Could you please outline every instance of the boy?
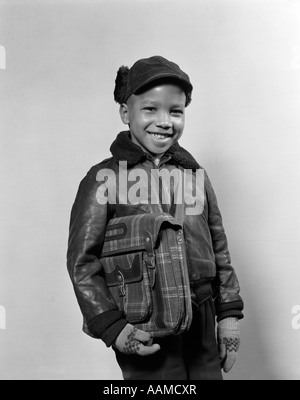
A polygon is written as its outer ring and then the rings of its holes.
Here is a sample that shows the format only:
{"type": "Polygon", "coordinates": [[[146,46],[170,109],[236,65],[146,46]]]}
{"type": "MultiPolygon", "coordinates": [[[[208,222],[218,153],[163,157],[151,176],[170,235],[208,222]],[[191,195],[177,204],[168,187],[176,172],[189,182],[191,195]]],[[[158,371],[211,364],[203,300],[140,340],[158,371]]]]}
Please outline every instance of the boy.
{"type": "Polygon", "coordinates": [[[222,379],[221,368],[226,372],[230,370],[235,361],[239,343],[239,319],[243,317],[243,302],[239,294],[239,284],[231,262],[221,216],[213,189],[207,175],[204,170],[204,207],[197,215],[184,215],[183,229],[186,248],[193,309],[193,319],[189,330],[181,334],[153,340],[151,333],[143,331],[128,323],[122,312],[118,310],[106,284],[103,269],[99,260],[101,254],[107,222],[112,218],[142,213],[165,212],[175,216],[174,187],[171,187],[171,203],[145,201],[137,203],[124,202],[124,193],[118,192],[119,186],[116,182],[117,201],[99,202],[99,189],[104,182],[98,180],[98,171],[111,170],[118,176],[118,163],[125,160],[129,170],[175,169],[196,171],[202,169],[189,152],[179,146],[178,141],[183,133],[185,120],[185,109],[191,101],[192,85],[188,76],[178,65],[160,56],[154,56],[139,60],[129,69],[123,66],[118,71],[114,93],[115,101],[120,104],[120,115],[124,124],[128,125],[129,131],[120,132],[110,148],[112,156],[91,168],[81,183],[72,209],[67,259],[68,269],[84,319],[83,331],[96,338],[101,338],[107,346],[112,346],[125,379],[182,379],[187,380],[222,379]],[[217,320],[217,339],[215,333],[215,316],[217,320]]]}

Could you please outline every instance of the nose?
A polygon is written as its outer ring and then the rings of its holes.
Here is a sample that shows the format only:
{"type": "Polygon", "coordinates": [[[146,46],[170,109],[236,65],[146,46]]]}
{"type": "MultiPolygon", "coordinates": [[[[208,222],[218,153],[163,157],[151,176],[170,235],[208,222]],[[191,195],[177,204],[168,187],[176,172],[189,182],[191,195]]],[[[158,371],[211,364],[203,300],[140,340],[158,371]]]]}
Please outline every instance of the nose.
{"type": "Polygon", "coordinates": [[[156,126],[164,129],[168,129],[172,127],[172,125],[169,114],[167,113],[160,113],[158,116],[156,123],[156,126]]]}

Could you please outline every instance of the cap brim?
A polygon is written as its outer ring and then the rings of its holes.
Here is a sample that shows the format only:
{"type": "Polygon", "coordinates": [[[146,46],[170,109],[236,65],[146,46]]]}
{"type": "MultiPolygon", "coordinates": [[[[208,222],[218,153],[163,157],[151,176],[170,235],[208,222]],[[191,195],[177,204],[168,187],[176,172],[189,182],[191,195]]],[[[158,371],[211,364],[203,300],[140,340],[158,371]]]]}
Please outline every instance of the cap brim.
{"type": "Polygon", "coordinates": [[[139,92],[142,88],[153,82],[166,78],[172,78],[180,82],[182,85],[187,91],[188,92],[192,92],[193,88],[192,84],[186,80],[181,76],[177,74],[167,73],[161,73],[152,76],[146,80],[140,85],[136,88],[135,89],[134,93],[135,93],[139,92]]]}

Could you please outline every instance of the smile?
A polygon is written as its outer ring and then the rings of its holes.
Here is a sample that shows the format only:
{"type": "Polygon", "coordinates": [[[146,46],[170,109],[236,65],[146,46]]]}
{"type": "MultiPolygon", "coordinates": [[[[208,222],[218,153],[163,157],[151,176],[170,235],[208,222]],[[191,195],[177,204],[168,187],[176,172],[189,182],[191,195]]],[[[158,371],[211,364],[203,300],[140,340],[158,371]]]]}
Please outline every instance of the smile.
{"type": "Polygon", "coordinates": [[[153,138],[159,140],[168,139],[172,137],[174,135],[172,134],[160,134],[148,132],[153,138]]]}

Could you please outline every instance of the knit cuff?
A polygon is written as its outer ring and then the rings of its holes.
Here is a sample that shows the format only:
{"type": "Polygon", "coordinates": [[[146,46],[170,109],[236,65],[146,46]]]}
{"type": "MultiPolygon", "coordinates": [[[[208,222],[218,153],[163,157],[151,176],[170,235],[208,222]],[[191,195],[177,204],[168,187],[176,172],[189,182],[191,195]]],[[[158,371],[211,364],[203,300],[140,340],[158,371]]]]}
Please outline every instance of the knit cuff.
{"type": "Polygon", "coordinates": [[[239,319],[242,319],[244,316],[242,312],[238,310],[227,310],[229,311],[225,311],[217,315],[217,322],[218,322],[226,318],[231,317],[235,317],[239,319]]]}
{"type": "Polygon", "coordinates": [[[244,316],[242,312],[244,306],[242,301],[235,301],[233,302],[225,303],[221,304],[216,307],[217,321],[218,322],[223,319],[230,317],[235,317],[241,320],[244,316]]]}
{"type": "Polygon", "coordinates": [[[126,322],[121,311],[115,310],[111,310],[102,313],[98,315],[88,322],[87,327],[88,325],[88,329],[92,334],[95,338],[102,338],[106,331],[117,322],[121,320],[126,322]]]}
{"type": "Polygon", "coordinates": [[[128,323],[125,319],[121,319],[117,321],[108,328],[105,331],[102,335],[101,338],[108,348],[109,347],[115,342],[115,341],[120,333],[127,324],[128,323]]]}

